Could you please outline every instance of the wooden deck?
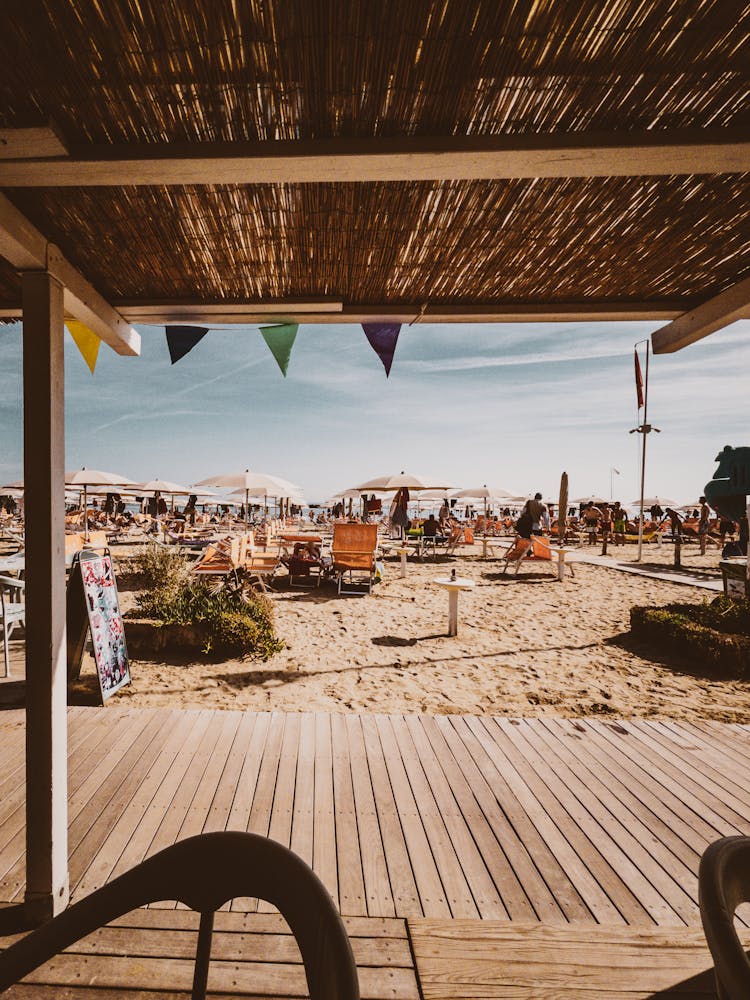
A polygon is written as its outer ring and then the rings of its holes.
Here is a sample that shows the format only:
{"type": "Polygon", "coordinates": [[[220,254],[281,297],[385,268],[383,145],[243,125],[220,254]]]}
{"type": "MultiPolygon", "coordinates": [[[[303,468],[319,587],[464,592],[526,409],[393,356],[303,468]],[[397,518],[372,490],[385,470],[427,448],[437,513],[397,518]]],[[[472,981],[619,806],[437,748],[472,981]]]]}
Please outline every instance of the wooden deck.
{"type": "MultiPolygon", "coordinates": [[[[497,927],[496,950],[506,948],[508,931],[522,936],[535,924],[540,935],[566,932],[569,951],[578,932],[585,938],[600,923],[612,934],[650,935],[661,947],[660,969],[678,969],[678,958],[663,959],[670,933],[699,928],[697,870],[702,849],[719,836],[750,832],[750,728],[736,725],[503,718],[299,714],[70,708],[70,867],[73,898],[80,897],[168,844],[205,830],[240,829],[264,834],[290,846],[315,868],[361,941],[357,945],[366,997],[417,997],[413,953],[425,996],[533,996],[523,992],[494,992],[482,981],[463,994],[435,960],[464,942],[467,962],[474,953],[494,954],[485,940],[497,927]]],[[[24,820],[23,711],[0,712],[0,902],[20,901],[24,892],[24,820]]],[[[241,932],[282,935],[267,904],[243,898],[225,914],[223,954],[244,943],[241,932]]],[[[167,955],[181,959],[188,914],[167,902],[137,919],[158,922],[167,955]]],[[[270,996],[300,996],[301,968],[278,959],[284,967],[270,996]]],[[[684,969],[710,968],[699,934],[684,932],[697,950],[684,969]]],[[[242,961],[218,969],[224,996],[242,961]]],[[[56,968],[60,988],[68,972],[83,982],[66,957],[56,968]]],[[[106,957],[118,958],[118,937],[104,935],[106,957]]],[[[270,954],[284,955],[290,944],[273,940],[270,954]]],[[[54,996],[54,992],[23,993],[17,996],[54,996]]],[[[509,974],[492,966],[498,981],[509,974]]]]}

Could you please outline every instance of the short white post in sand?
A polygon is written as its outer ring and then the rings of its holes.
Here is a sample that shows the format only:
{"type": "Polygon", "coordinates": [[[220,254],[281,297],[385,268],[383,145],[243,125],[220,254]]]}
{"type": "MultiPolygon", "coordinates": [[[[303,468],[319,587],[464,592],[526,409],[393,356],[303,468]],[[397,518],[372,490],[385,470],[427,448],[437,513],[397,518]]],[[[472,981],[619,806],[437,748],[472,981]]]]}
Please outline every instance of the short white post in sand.
{"type": "Polygon", "coordinates": [[[400,578],[406,578],[407,572],[407,554],[409,550],[406,546],[402,546],[395,549],[395,551],[400,555],[400,578]]]}
{"type": "MultiPolygon", "coordinates": [[[[558,564],[557,569],[558,581],[563,581],[565,574],[565,557],[568,550],[563,548],[559,548],[551,550],[557,555],[558,564]]],[[[571,575],[572,573],[572,566],[571,568],[571,575]]]]}
{"type": "Polygon", "coordinates": [[[448,590],[449,603],[448,612],[448,636],[456,636],[458,629],[458,599],[459,591],[472,589],[475,585],[473,580],[466,578],[457,578],[453,569],[450,577],[444,578],[437,578],[433,580],[434,583],[448,590]]]}

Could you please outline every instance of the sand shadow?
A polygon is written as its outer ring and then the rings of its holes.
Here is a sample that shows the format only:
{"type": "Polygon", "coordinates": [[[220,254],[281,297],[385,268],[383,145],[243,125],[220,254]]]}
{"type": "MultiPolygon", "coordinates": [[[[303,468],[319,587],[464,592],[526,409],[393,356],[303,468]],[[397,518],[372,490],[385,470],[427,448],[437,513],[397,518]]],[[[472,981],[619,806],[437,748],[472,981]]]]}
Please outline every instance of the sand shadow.
{"type": "Polygon", "coordinates": [[[630,654],[667,669],[674,673],[692,677],[699,680],[728,681],[740,681],[747,680],[737,673],[714,666],[709,669],[699,654],[692,655],[684,652],[674,653],[665,645],[655,643],[653,639],[647,640],[634,637],[632,632],[628,631],[602,640],[603,645],[615,646],[630,654]]]}
{"type": "Polygon", "coordinates": [[[371,637],[371,643],[378,646],[399,647],[415,646],[419,640],[415,637],[406,638],[392,635],[371,637]]]}
{"type": "Polygon", "coordinates": [[[503,581],[527,584],[558,583],[558,579],[556,575],[552,575],[548,572],[522,572],[518,574],[511,572],[497,571],[499,572],[486,572],[482,573],[482,579],[492,582],[499,582],[503,581]]]}

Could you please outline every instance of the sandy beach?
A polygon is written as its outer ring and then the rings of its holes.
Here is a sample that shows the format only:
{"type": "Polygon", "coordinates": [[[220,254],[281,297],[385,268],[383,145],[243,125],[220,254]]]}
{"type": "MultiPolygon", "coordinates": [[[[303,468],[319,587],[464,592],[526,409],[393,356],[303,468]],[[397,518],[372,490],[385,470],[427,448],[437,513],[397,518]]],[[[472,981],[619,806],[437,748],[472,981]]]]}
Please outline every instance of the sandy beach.
{"type": "MultiPolygon", "coordinates": [[[[700,602],[717,596],[712,591],[581,563],[561,585],[554,577],[549,563],[528,563],[517,577],[500,575],[502,564],[466,554],[448,562],[409,562],[407,579],[399,579],[397,562],[387,561],[385,580],[366,597],[339,598],[331,585],[315,590],[289,589],[281,579],[272,595],[278,633],[287,647],[269,661],[167,662],[134,660],[131,684],[116,699],[133,705],[335,711],[634,717],[750,722],[750,683],[704,676],[699,665],[668,661],[633,643],[628,636],[630,608],[635,604],[660,605],[671,601],[700,602]],[[458,636],[447,637],[447,596],[432,580],[452,567],[475,582],[474,590],[460,595],[458,636]]],[[[718,578],[716,549],[701,558],[696,546],[683,548],[683,566],[718,578]]],[[[643,559],[649,566],[671,568],[672,546],[648,546],[643,559]]],[[[635,545],[609,552],[623,561],[635,560],[635,545]]],[[[581,554],[598,554],[599,547],[582,547],[581,554]]]]}

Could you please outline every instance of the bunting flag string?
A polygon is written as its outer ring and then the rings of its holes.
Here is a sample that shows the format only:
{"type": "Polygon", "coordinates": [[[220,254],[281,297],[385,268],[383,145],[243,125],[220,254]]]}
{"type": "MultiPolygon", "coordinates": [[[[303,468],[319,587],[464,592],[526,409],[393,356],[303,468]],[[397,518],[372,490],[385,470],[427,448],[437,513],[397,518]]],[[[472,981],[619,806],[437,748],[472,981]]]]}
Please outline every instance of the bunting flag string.
{"type": "Polygon", "coordinates": [[[100,338],[97,335],[81,322],[73,320],[66,320],[65,324],[78,348],[92,375],[94,374],[101,342],[100,338]]]}
{"type": "Polygon", "coordinates": [[[198,344],[209,331],[209,328],[194,326],[169,326],[165,328],[167,343],[172,365],[183,358],[198,344]]]}
{"type": "Polygon", "coordinates": [[[260,331],[275,359],[284,377],[286,376],[292,350],[298,331],[298,324],[280,324],[268,327],[261,327],[260,331]]]}
{"type": "Polygon", "coordinates": [[[368,323],[361,326],[371,346],[380,358],[386,373],[386,377],[389,376],[401,327],[401,324],[385,323],[368,323]]]}

